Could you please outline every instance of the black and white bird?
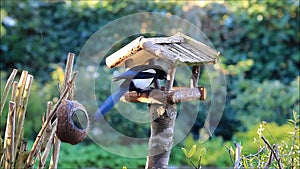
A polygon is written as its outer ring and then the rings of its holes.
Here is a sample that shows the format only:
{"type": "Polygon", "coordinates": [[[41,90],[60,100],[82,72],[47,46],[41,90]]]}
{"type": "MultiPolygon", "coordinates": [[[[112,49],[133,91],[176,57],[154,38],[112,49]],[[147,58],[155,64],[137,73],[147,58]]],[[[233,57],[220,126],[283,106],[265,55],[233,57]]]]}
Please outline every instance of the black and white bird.
{"type": "Polygon", "coordinates": [[[140,65],[129,69],[129,70],[115,77],[114,76],[114,81],[116,81],[124,79],[124,81],[117,90],[102,103],[98,109],[95,115],[95,119],[97,119],[106,114],[109,110],[113,108],[113,107],[127,91],[135,91],[140,92],[148,88],[155,80],[159,79],[164,80],[162,79],[166,79],[167,74],[166,73],[163,69],[162,67],[154,65],[140,65]]]}

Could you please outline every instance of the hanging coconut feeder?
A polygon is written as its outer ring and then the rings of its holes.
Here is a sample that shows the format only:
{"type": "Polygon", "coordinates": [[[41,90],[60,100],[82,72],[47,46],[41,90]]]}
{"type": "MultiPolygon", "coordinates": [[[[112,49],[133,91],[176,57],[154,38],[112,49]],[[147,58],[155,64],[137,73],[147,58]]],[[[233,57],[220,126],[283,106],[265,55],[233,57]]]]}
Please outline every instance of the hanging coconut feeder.
{"type": "Polygon", "coordinates": [[[57,136],[61,141],[69,143],[73,145],[78,143],[82,141],[87,135],[89,127],[89,121],[86,109],[78,102],[74,100],[65,100],[60,106],[57,111],[57,118],[58,120],[56,134],[57,136]],[[83,114],[83,119],[78,119],[78,115],[82,117],[83,114]]]}

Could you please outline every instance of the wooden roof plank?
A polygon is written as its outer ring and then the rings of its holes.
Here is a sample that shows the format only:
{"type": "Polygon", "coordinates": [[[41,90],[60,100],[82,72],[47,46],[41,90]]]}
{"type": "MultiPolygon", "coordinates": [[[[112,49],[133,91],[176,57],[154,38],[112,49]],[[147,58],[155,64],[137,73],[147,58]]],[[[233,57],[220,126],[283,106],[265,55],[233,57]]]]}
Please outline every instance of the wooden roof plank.
{"type": "Polygon", "coordinates": [[[193,47],[199,50],[204,52],[205,53],[209,56],[216,58],[218,58],[219,54],[219,52],[218,52],[211,47],[190,37],[181,33],[179,34],[174,35],[176,36],[180,36],[184,38],[185,39],[185,43],[187,43],[193,47]]]}
{"type": "Polygon", "coordinates": [[[138,61],[145,63],[150,59],[154,58],[158,58],[162,59],[168,63],[179,65],[180,64],[196,65],[203,64],[215,63],[219,56],[219,52],[218,52],[211,47],[207,45],[181,33],[177,33],[176,35],[169,37],[163,37],[145,38],[141,36],[137,38],[128,44],[106,58],[106,63],[109,68],[124,65],[124,62],[129,59],[133,59],[136,60],[135,64],[139,64],[138,61]],[[149,53],[149,55],[145,54],[139,54],[141,50],[149,53]]]}
{"type": "Polygon", "coordinates": [[[140,46],[140,42],[142,38],[143,40],[143,36],[140,36],[128,44],[112,54],[108,57],[106,57],[106,65],[110,68],[112,68],[116,66],[127,59],[128,58],[134,54],[136,54],[139,50],[143,49],[140,46]]]}
{"type": "Polygon", "coordinates": [[[182,37],[156,37],[152,38],[146,38],[148,42],[149,41],[155,44],[167,44],[178,43],[182,43],[184,42],[184,38],[182,37]]]}
{"type": "Polygon", "coordinates": [[[209,60],[214,61],[214,58],[211,57],[200,51],[189,45],[185,43],[183,43],[180,45],[186,48],[196,55],[201,57],[204,58],[206,59],[204,60],[209,60]]]}

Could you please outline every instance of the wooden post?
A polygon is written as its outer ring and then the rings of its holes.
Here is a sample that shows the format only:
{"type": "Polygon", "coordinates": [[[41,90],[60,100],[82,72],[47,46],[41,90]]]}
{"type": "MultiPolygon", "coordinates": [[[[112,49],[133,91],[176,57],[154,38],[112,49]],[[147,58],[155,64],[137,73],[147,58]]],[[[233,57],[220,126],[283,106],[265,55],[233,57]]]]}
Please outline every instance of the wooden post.
{"type": "MultiPolygon", "coordinates": [[[[161,89],[161,87],[160,83],[158,79],[156,79],[153,83],[155,89],[161,89]]],[[[156,65],[156,60],[153,58],[149,60],[149,65],[156,65]]]]}
{"type": "Polygon", "coordinates": [[[192,73],[190,85],[190,88],[194,88],[198,87],[198,81],[200,73],[200,65],[198,66],[193,66],[192,69],[192,73]]]}
{"type": "MultiPolygon", "coordinates": [[[[174,128],[176,116],[177,112],[175,103],[169,103],[165,104],[150,104],[149,109],[151,120],[151,135],[149,141],[149,152],[147,158],[146,169],[167,169],[171,150],[173,142],[174,128]]],[[[171,65],[168,71],[168,74],[166,86],[165,90],[171,90],[173,85],[176,68],[174,65],[171,65]]]]}

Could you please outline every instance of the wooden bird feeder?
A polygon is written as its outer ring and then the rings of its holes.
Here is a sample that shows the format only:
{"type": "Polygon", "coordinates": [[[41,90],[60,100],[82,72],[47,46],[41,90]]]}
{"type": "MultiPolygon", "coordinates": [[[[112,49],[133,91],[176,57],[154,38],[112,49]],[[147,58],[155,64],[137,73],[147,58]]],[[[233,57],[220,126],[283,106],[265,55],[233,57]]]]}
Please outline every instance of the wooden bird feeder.
{"type": "Polygon", "coordinates": [[[204,64],[214,64],[218,58],[219,53],[207,45],[181,33],[178,33],[170,37],[164,37],[146,38],[142,36],[139,37],[106,58],[106,65],[110,68],[124,66],[128,68],[139,65],[159,65],[167,70],[167,79],[163,88],[158,81],[154,82],[155,89],[150,89],[141,93],[139,93],[132,91],[125,93],[121,100],[124,102],[138,102],[150,104],[149,111],[151,119],[151,135],[149,141],[149,152],[147,158],[146,169],[160,168],[163,169],[168,167],[169,157],[173,142],[174,126],[177,112],[176,107],[176,103],[181,102],[188,102],[198,100],[205,100],[206,96],[206,89],[203,87],[198,87],[198,80],[200,72],[200,66],[204,64]],[[177,66],[192,66],[192,69],[189,87],[173,87],[174,78],[177,66]]]}

